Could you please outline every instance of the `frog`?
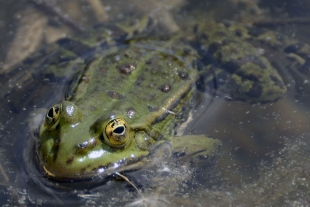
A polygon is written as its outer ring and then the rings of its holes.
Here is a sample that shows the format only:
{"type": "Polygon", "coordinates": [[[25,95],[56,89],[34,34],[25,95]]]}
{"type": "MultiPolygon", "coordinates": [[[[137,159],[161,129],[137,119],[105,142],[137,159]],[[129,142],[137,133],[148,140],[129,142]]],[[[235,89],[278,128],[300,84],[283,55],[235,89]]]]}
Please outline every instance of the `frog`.
{"type": "MultiPolygon", "coordinates": [[[[170,158],[177,154],[192,155],[192,160],[210,162],[219,154],[222,142],[204,135],[189,135],[175,136],[177,127],[186,121],[193,104],[193,98],[202,79],[207,86],[216,83],[215,90],[231,99],[246,101],[253,103],[274,102],[285,96],[287,88],[278,72],[261,52],[248,41],[258,39],[262,36],[252,37],[248,28],[239,25],[207,21],[204,25],[192,26],[192,30],[184,35],[160,36],[149,37],[150,33],[137,37],[119,27],[113,27],[113,30],[102,27],[79,39],[73,38],[64,38],[56,42],[47,53],[51,55],[37,63],[36,67],[46,66],[44,72],[33,75],[42,79],[68,79],[69,83],[62,102],[56,104],[46,111],[45,117],[35,134],[37,138],[36,150],[40,165],[48,179],[67,181],[91,179],[125,171],[138,170],[144,167],[170,158]],[[62,70],[69,71],[64,75],[62,70]]],[[[24,63],[33,64],[29,57],[24,63]]]]}
{"type": "Polygon", "coordinates": [[[207,157],[205,161],[209,162],[211,158],[218,154],[221,144],[219,140],[201,136],[193,136],[174,137],[174,128],[185,120],[191,105],[195,89],[193,85],[198,77],[198,70],[195,69],[197,53],[186,45],[175,47],[169,42],[151,41],[130,42],[123,48],[111,48],[111,52],[103,56],[99,55],[89,62],[78,78],[78,83],[69,89],[66,100],[51,107],[46,113],[44,122],[40,127],[38,149],[41,164],[45,173],[50,179],[63,180],[89,179],[98,176],[109,175],[113,173],[139,169],[152,163],[156,160],[164,160],[171,157],[173,153],[181,153],[185,150],[187,154],[194,154],[198,157],[207,157]],[[161,48],[166,48],[163,52],[161,48]]]}

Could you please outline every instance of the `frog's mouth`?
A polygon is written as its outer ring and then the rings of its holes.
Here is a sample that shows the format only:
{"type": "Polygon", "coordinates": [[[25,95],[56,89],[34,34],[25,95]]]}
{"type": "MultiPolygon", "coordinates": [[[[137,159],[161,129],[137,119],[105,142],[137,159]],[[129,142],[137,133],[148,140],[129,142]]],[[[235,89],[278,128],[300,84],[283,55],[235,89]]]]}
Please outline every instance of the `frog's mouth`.
{"type": "MultiPolygon", "coordinates": [[[[117,172],[131,171],[141,169],[142,165],[142,164],[138,162],[141,161],[143,157],[134,157],[134,156],[127,159],[121,159],[117,161],[112,163],[108,163],[106,166],[100,165],[87,172],[87,167],[83,168],[79,171],[76,169],[77,171],[73,173],[65,173],[66,170],[71,170],[69,166],[62,168],[62,173],[58,171],[54,172],[55,169],[53,167],[45,165],[42,165],[42,169],[46,177],[52,180],[64,182],[82,181],[93,180],[97,178],[101,179],[108,176],[112,175],[117,172]]],[[[93,156],[96,154],[98,155],[99,151],[91,153],[90,154],[89,156],[93,156]]]]}

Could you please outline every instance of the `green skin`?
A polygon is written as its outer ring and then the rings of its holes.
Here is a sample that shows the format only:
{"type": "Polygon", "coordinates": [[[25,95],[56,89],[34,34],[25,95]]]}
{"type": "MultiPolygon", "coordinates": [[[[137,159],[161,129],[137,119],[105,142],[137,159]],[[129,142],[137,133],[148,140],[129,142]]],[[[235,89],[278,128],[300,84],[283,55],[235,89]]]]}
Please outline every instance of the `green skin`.
{"type": "MultiPolygon", "coordinates": [[[[127,41],[122,47],[110,47],[104,50],[94,44],[93,39],[99,40],[91,36],[78,41],[95,49],[94,58],[86,65],[82,57],[72,58],[64,64],[58,64],[56,60],[45,71],[52,71],[61,68],[66,68],[79,74],[69,90],[73,95],[68,94],[67,98],[60,104],[57,112],[53,108],[48,111],[45,120],[40,127],[38,148],[41,165],[49,177],[58,180],[85,179],[95,176],[100,176],[122,171],[139,169],[151,163],[154,157],[164,159],[169,158],[173,151],[193,155],[193,159],[207,155],[210,157],[218,155],[221,141],[203,136],[192,136],[174,137],[174,131],[175,127],[186,120],[195,90],[194,85],[197,78],[203,75],[206,81],[213,80],[210,75],[227,75],[226,82],[219,85],[218,91],[229,95],[233,98],[254,102],[269,102],[274,101],[284,96],[286,89],[280,76],[267,60],[250,44],[244,41],[247,36],[236,36],[233,27],[226,27],[209,21],[209,24],[186,36],[181,41],[175,38],[168,41],[136,40],[127,41]],[[127,139],[126,143],[120,147],[111,146],[105,139],[106,134],[105,129],[109,121],[116,117],[126,121],[126,129],[124,135],[127,139]],[[197,60],[204,58],[205,52],[196,50],[188,44],[183,43],[185,38],[187,42],[195,43],[197,38],[205,48],[213,48],[212,57],[219,67],[213,68],[214,73],[210,73],[211,66],[206,64],[200,73],[197,69],[197,60]]],[[[59,46],[58,52],[64,57],[73,57],[74,49],[59,46]]]]}

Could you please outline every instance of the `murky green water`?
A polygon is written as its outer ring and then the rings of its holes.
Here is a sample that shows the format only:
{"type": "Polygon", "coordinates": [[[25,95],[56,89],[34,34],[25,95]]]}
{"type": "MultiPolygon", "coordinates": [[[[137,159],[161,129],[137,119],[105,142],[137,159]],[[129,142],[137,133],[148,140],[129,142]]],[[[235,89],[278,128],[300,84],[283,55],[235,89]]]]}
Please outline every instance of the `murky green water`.
{"type": "MultiPolygon", "coordinates": [[[[5,206],[52,206],[56,205],[105,206],[121,206],[135,203],[142,207],[143,201],[149,206],[252,206],[310,206],[309,193],[309,128],[310,122],[309,113],[309,75],[305,73],[297,76],[284,65],[292,63],[277,52],[267,53],[270,59],[275,61],[288,87],[288,95],[276,103],[254,104],[237,101],[228,101],[221,98],[214,98],[209,95],[197,96],[197,101],[192,120],[184,132],[188,134],[206,134],[220,139],[223,143],[222,153],[210,178],[200,182],[188,182],[173,186],[174,181],[186,177],[187,180],[194,180],[195,175],[185,162],[182,166],[168,162],[164,169],[146,169],[125,174],[138,188],[142,189],[144,200],[129,183],[112,178],[86,183],[58,183],[47,179],[38,172],[34,164],[31,130],[32,117],[40,108],[49,107],[60,100],[65,86],[59,84],[46,85],[31,78],[31,71],[16,71],[11,75],[5,75],[10,69],[10,61],[16,59],[14,55],[28,54],[31,43],[43,45],[65,35],[76,35],[77,31],[67,26],[54,14],[47,11],[41,12],[42,8],[34,8],[33,5],[14,1],[0,1],[0,26],[1,30],[0,43],[0,56],[3,67],[0,77],[1,84],[0,151],[0,205],[5,206]],[[149,180],[158,181],[163,177],[172,180],[156,187],[147,185],[149,180]],[[30,43],[19,42],[13,43],[17,39],[29,39],[30,43]],[[27,24],[31,32],[21,26],[27,24]],[[38,16],[26,18],[30,14],[38,16]],[[33,27],[34,18],[37,24],[33,27]]],[[[69,1],[65,3],[50,1],[54,8],[60,8],[63,14],[67,14],[81,27],[87,31],[92,25],[107,21],[121,21],[134,14],[148,14],[164,8],[168,11],[165,15],[172,13],[177,22],[191,16],[192,12],[201,12],[203,18],[230,19],[246,23],[254,21],[261,17],[307,17],[308,1],[263,1],[256,7],[253,1],[239,1],[239,7],[231,1],[224,1],[219,3],[199,1],[188,3],[181,1],[151,1],[146,2],[136,1],[103,1],[107,18],[99,19],[89,1],[69,1]]],[[[269,29],[279,30],[287,35],[310,43],[308,32],[310,24],[295,24],[280,26],[269,26],[269,29]]],[[[173,29],[175,22],[164,23],[159,20],[160,27],[173,29]]],[[[166,16],[165,21],[171,20],[166,16]]]]}

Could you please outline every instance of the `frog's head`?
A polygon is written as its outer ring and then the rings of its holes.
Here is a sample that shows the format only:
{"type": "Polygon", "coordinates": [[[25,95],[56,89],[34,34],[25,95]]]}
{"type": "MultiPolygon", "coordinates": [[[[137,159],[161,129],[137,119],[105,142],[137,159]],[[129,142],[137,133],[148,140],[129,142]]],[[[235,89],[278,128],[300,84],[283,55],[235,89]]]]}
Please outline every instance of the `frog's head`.
{"type": "Polygon", "coordinates": [[[135,131],[131,129],[125,118],[118,112],[103,113],[103,115],[84,111],[80,109],[74,104],[65,100],[60,104],[56,104],[47,111],[44,122],[41,126],[39,134],[40,138],[40,143],[38,146],[39,155],[44,171],[51,177],[57,179],[66,179],[89,178],[96,175],[112,173],[129,162],[132,163],[147,155],[148,151],[140,148],[134,141],[135,131]]]}

